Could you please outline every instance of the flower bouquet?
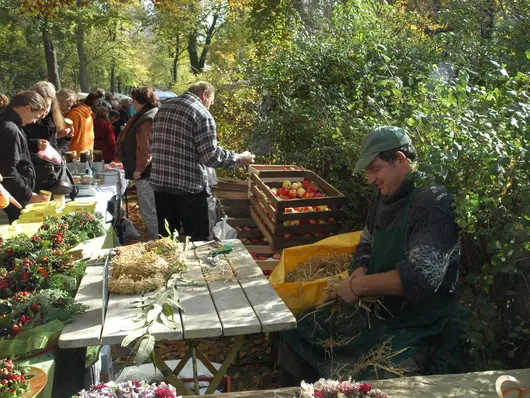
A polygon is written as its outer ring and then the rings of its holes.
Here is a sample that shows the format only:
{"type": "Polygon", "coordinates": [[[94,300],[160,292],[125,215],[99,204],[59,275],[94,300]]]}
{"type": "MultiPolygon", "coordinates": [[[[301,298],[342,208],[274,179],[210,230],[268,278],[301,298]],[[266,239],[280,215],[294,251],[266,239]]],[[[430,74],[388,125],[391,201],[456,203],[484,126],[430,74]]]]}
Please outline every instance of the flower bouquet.
{"type": "Polygon", "coordinates": [[[299,396],[301,398],[389,398],[389,396],[383,392],[373,388],[370,384],[361,383],[357,383],[349,380],[345,381],[339,381],[321,378],[313,384],[310,384],[302,381],[299,396]]]}
{"type": "Polygon", "coordinates": [[[97,384],[87,391],[83,390],[73,398],[177,398],[176,388],[171,385],[162,382],[159,384],[150,384],[145,381],[126,381],[128,382],[117,383],[113,382],[97,384]]]}

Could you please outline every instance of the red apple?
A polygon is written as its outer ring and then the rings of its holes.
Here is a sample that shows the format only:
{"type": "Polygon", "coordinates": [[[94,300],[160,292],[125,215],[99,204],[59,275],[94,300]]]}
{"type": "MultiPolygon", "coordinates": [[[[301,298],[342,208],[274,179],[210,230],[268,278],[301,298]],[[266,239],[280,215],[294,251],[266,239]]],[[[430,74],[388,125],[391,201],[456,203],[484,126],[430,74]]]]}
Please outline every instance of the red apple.
{"type": "Polygon", "coordinates": [[[309,192],[306,191],[304,195],[304,198],[310,198],[311,197],[309,192]]]}
{"type": "Polygon", "coordinates": [[[314,210],[315,209],[311,206],[306,206],[308,207],[304,207],[302,211],[305,212],[313,212],[314,210]]]}
{"type": "Polygon", "coordinates": [[[309,220],[305,219],[301,220],[300,221],[300,225],[305,225],[309,223],[309,220]]]}
{"type": "Polygon", "coordinates": [[[288,195],[284,195],[283,194],[282,199],[287,200],[291,199],[288,195]]]}
{"type": "Polygon", "coordinates": [[[290,207],[285,209],[285,213],[296,213],[296,210],[294,208],[290,207]]]}
{"type": "Polygon", "coordinates": [[[285,188],[281,187],[283,188],[280,188],[277,192],[278,196],[281,196],[288,195],[289,190],[285,188]]]}
{"type": "Polygon", "coordinates": [[[238,226],[235,226],[234,229],[239,232],[242,231],[242,228],[238,226]]]}
{"type": "Polygon", "coordinates": [[[311,183],[306,189],[307,191],[316,193],[318,190],[318,189],[315,185],[311,183]]]}
{"type": "Polygon", "coordinates": [[[284,238],[291,238],[292,236],[292,234],[284,234],[284,238]]]}
{"type": "Polygon", "coordinates": [[[297,190],[292,189],[292,190],[289,191],[289,197],[293,199],[298,197],[297,190]]]}
{"type": "Polygon", "coordinates": [[[319,198],[324,197],[326,196],[324,194],[320,192],[316,192],[314,196],[315,198],[319,198]]]}
{"type": "Polygon", "coordinates": [[[313,198],[315,194],[314,192],[309,192],[309,198],[313,198]]]}
{"type": "Polygon", "coordinates": [[[311,224],[316,224],[319,222],[315,219],[310,219],[309,222],[311,224]]]}
{"type": "Polygon", "coordinates": [[[306,189],[306,191],[309,186],[310,185],[312,184],[310,180],[304,180],[302,184],[304,189],[306,189]]]}

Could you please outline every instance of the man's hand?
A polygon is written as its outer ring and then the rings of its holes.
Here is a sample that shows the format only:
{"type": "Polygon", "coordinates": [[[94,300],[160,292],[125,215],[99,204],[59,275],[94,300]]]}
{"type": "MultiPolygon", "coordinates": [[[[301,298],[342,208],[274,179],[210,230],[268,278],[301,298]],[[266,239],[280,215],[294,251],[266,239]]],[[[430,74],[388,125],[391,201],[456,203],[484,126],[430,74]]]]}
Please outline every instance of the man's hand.
{"type": "Polygon", "coordinates": [[[39,152],[41,151],[45,151],[47,149],[48,145],[49,144],[47,140],[41,139],[39,139],[38,142],[38,148],[39,152]]]}
{"type": "Polygon", "coordinates": [[[133,175],[133,179],[135,180],[139,180],[141,177],[142,172],[138,171],[134,171],[133,175]]]}
{"type": "Polygon", "coordinates": [[[240,154],[240,164],[243,165],[248,165],[252,163],[254,163],[255,155],[251,153],[248,151],[244,151],[244,152],[240,154]]]}
{"type": "Polygon", "coordinates": [[[344,280],[331,292],[330,297],[333,300],[338,300],[347,304],[352,305],[360,300],[360,296],[358,292],[360,289],[358,285],[358,281],[361,277],[349,277],[344,280]],[[351,282],[351,287],[349,286],[351,282]],[[357,284],[357,289],[355,288],[357,284]]]}
{"type": "Polygon", "coordinates": [[[32,197],[30,198],[29,203],[36,203],[47,202],[50,200],[49,196],[41,194],[32,193],[32,197]]]}

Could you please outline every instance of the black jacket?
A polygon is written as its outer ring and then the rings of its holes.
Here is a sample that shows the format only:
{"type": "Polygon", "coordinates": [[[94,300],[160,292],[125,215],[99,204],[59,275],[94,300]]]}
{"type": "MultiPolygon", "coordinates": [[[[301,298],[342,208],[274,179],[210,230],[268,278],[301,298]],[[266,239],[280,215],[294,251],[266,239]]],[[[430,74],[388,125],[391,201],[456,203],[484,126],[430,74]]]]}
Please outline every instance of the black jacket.
{"type": "MultiPolygon", "coordinates": [[[[12,108],[8,107],[0,114],[0,173],[4,179],[2,183],[15,199],[24,205],[30,200],[33,191],[35,179],[35,171],[31,159],[26,136],[21,127],[22,121],[19,115],[12,108]]],[[[5,210],[11,222],[17,218],[20,212],[14,205],[10,204],[5,210]]]]}
{"type": "Polygon", "coordinates": [[[55,149],[63,156],[68,150],[68,143],[71,138],[57,138],[57,128],[50,112],[44,119],[40,120],[33,124],[29,124],[23,127],[23,131],[26,133],[30,153],[38,153],[38,140],[41,139],[47,140],[52,146],[55,149]]]}

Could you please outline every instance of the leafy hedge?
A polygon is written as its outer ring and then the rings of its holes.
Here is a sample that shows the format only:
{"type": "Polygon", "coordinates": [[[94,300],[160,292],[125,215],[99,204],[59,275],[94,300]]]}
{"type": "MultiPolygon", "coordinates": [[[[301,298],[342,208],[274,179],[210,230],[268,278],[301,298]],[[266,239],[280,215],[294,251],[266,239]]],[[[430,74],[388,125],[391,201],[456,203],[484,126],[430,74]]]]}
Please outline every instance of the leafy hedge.
{"type": "MultiPolygon", "coordinates": [[[[420,167],[433,181],[445,185],[454,196],[456,220],[460,228],[463,247],[461,274],[461,299],[473,313],[470,328],[464,337],[469,370],[530,367],[530,310],[527,251],[530,234],[530,153],[528,149],[530,113],[528,86],[530,82],[529,52],[516,40],[526,27],[512,26],[514,35],[506,35],[506,26],[515,23],[510,19],[501,25],[490,42],[484,42],[466,26],[461,37],[452,32],[429,36],[424,33],[425,22],[395,7],[380,7],[367,2],[353,2],[336,10],[335,17],[325,29],[317,34],[310,34],[300,29],[293,34],[293,41],[275,51],[274,57],[256,59],[247,75],[249,83],[225,96],[213,111],[219,125],[231,133],[221,138],[231,148],[241,149],[251,141],[265,149],[260,162],[298,164],[316,171],[350,198],[348,213],[351,228],[362,228],[372,188],[367,185],[365,177],[351,175],[361,140],[374,126],[397,125],[408,129],[420,154],[420,167]],[[506,48],[515,48],[512,55],[506,48]],[[236,112],[246,113],[236,118],[236,112]]],[[[445,14],[449,24],[459,20],[464,9],[445,14]]]]}

